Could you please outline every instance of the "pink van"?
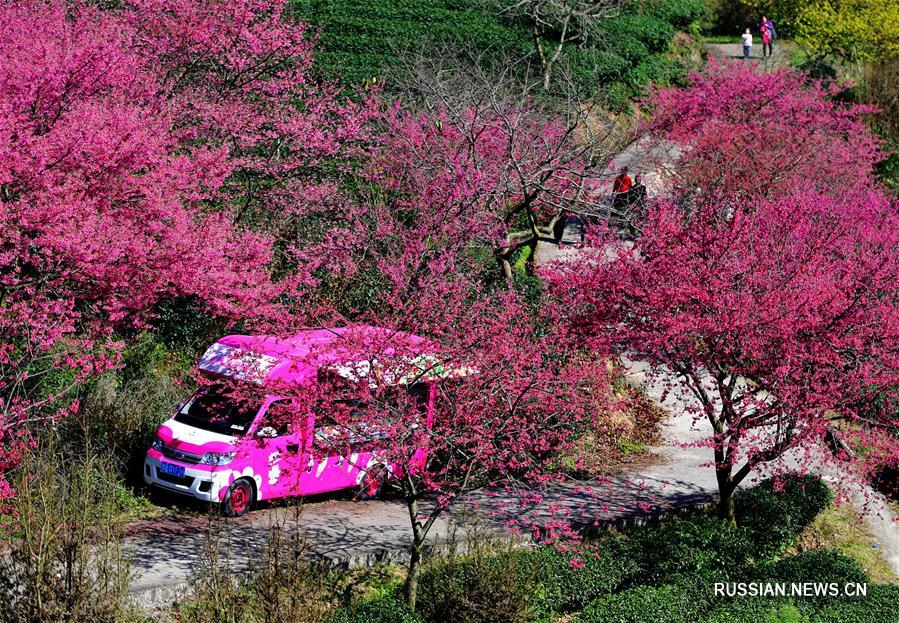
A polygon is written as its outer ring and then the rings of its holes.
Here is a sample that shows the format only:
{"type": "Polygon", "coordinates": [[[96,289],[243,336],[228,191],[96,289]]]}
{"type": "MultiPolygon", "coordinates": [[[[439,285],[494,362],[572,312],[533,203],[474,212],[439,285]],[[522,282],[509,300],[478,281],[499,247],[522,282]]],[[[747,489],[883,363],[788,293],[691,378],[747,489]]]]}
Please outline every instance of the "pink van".
{"type": "MultiPolygon", "coordinates": [[[[378,459],[378,447],[366,447],[364,442],[342,455],[327,449],[325,441],[333,429],[329,427],[328,414],[299,409],[292,399],[277,394],[277,389],[292,384],[311,386],[317,383],[323,369],[340,370],[355,369],[352,362],[347,362],[340,346],[348,329],[311,329],[286,338],[234,335],[222,338],[205,352],[198,367],[211,381],[250,383],[258,388],[259,401],[253,402],[231,400],[223,384],[210,383],[181,404],[173,416],[161,425],[144,462],[144,480],[147,484],[219,504],[224,514],[232,516],[244,515],[256,501],[356,488],[363,497],[376,496],[385,479],[397,473],[397,467],[378,459]],[[285,417],[284,409],[292,410],[293,417],[285,417]]],[[[424,414],[424,425],[430,427],[433,416],[435,387],[432,381],[411,383],[396,379],[393,383],[412,393],[424,414]]],[[[413,344],[427,358],[427,340],[374,327],[353,328],[353,332],[371,337],[402,335],[406,344],[413,344]]],[[[424,450],[419,450],[419,460],[423,460],[424,450]]]]}

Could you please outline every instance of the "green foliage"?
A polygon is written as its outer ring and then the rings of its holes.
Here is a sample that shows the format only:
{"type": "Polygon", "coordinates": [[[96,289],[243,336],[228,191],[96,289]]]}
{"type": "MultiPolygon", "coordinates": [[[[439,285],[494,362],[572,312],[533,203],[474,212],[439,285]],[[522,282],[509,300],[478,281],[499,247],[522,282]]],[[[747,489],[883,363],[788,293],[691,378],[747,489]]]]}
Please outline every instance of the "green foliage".
{"type": "Polygon", "coordinates": [[[414,611],[408,607],[402,599],[395,594],[371,599],[362,600],[336,610],[333,619],[333,623],[423,623],[423,619],[414,611]]]}
{"type": "Polygon", "coordinates": [[[899,586],[891,585],[869,585],[866,596],[860,597],[847,597],[833,600],[812,618],[812,623],[899,623],[899,586]]]}
{"type": "Polygon", "coordinates": [[[725,578],[732,577],[744,572],[752,556],[752,536],[747,530],[710,515],[700,515],[686,519],[677,518],[649,528],[642,529],[631,536],[632,547],[640,565],[639,581],[649,583],[659,583],[670,582],[678,578],[689,578],[699,574],[725,578]]]}
{"type": "Polygon", "coordinates": [[[791,545],[806,526],[833,501],[833,492],[817,476],[805,476],[766,480],[751,488],[737,494],[735,503],[738,523],[752,533],[753,553],[756,559],[770,558],[782,552],[791,545]]]}
{"type": "MultiPolygon", "coordinates": [[[[160,303],[155,311],[154,333],[158,341],[170,349],[199,354],[211,343],[220,337],[226,326],[222,320],[210,315],[199,300],[193,297],[177,297],[160,303]]],[[[239,327],[233,327],[237,333],[239,327]]]]}
{"type": "Polygon", "coordinates": [[[804,623],[808,620],[799,609],[794,604],[785,604],[771,609],[764,617],[764,623],[804,623]]]}
{"type": "Polygon", "coordinates": [[[789,616],[794,613],[800,616],[799,621],[803,621],[801,613],[787,599],[766,597],[740,597],[727,600],[721,605],[701,618],[701,623],[757,623],[770,621],[774,622],[781,621],[785,623],[788,619],[778,619],[787,607],[792,609],[783,616],[789,616]]]}
{"type": "Polygon", "coordinates": [[[811,581],[828,583],[833,581],[841,586],[846,583],[863,583],[869,581],[866,573],[856,561],[833,550],[820,549],[807,551],[797,555],[788,557],[760,567],[756,572],[757,577],[764,579],[775,579],[782,582],[797,583],[811,581]]]}
{"type": "Polygon", "coordinates": [[[626,540],[621,538],[609,538],[603,540],[597,548],[581,552],[562,552],[552,547],[539,548],[533,552],[532,556],[540,571],[539,576],[543,589],[544,598],[549,610],[556,612],[566,612],[580,609],[592,601],[617,590],[627,578],[631,577],[639,571],[638,562],[628,555],[626,540]]]}
{"type": "Polygon", "coordinates": [[[658,0],[645,2],[647,6],[654,16],[668,23],[677,30],[689,31],[694,24],[706,17],[709,9],[706,0],[658,0]]]}
{"type": "Polygon", "coordinates": [[[498,621],[513,623],[525,623],[535,620],[541,603],[540,596],[542,588],[537,576],[538,566],[534,564],[535,559],[526,550],[515,550],[492,554],[478,553],[468,556],[440,559],[431,564],[422,575],[419,585],[419,612],[428,623],[491,623],[498,621]]]}
{"type": "Polygon", "coordinates": [[[114,461],[90,447],[77,451],[63,445],[51,429],[39,448],[32,450],[15,473],[15,497],[8,501],[10,515],[4,518],[4,533],[15,537],[3,543],[3,554],[0,559],[0,620],[9,623],[30,623],[48,621],[88,621],[100,623],[118,623],[128,606],[128,584],[131,571],[131,561],[122,544],[122,508],[114,461]]]}
{"type": "Polygon", "coordinates": [[[320,66],[333,75],[341,75],[347,82],[357,84],[384,75],[384,70],[397,59],[404,46],[420,46],[429,42],[474,42],[483,49],[500,49],[522,56],[529,52],[531,44],[526,29],[502,21],[497,11],[485,3],[467,0],[293,0],[291,7],[295,15],[321,29],[317,57],[320,66]]]}
{"type": "Polygon", "coordinates": [[[899,54],[899,5],[893,0],[830,0],[824,3],[814,0],[792,0],[798,5],[795,23],[795,33],[797,41],[816,55],[827,55],[851,61],[882,61],[894,58],[899,54]]]}
{"type": "Polygon", "coordinates": [[[580,623],[686,623],[693,620],[696,612],[687,592],[680,587],[668,585],[659,587],[643,586],[633,588],[595,601],[586,608],[576,620],[580,623]]]}
{"type": "MultiPolygon", "coordinates": [[[[292,0],[292,16],[308,22],[321,31],[316,56],[318,65],[330,76],[338,77],[351,84],[359,84],[382,77],[407,49],[417,49],[430,44],[453,43],[473,44],[477,51],[496,50],[517,58],[535,54],[528,24],[507,19],[491,4],[469,0],[292,0]]],[[[587,92],[614,87],[619,101],[621,89],[626,88],[628,98],[640,93],[636,87],[652,81],[666,84],[685,74],[685,67],[668,61],[670,41],[677,30],[691,31],[705,13],[704,0],[629,0],[618,15],[603,23],[595,37],[595,45],[569,46],[561,60],[587,92]]]]}
{"type": "Polygon", "coordinates": [[[603,25],[603,29],[607,35],[607,48],[613,50],[620,55],[631,60],[643,59],[650,52],[661,52],[665,50],[675,33],[674,27],[666,21],[648,13],[630,13],[625,11],[610,19],[603,25]]]}
{"type": "Polygon", "coordinates": [[[880,181],[893,189],[899,189],[899,152],[895,152],[890,154],[888,158],[877,165],[876,174],[880,181]]]}
{"type": "Polygon", "coordinates": [[[177,404],[191,392],[192,384],[184,382],[193,363],[192,355],[169,349],[149,334],[142,334],[123,352],[121,369],[106,372],[81,391],[81,406],[77,413],[65,419],[59,427],[67,442],[79,444],[86,440],[101,454],[115,457],[134,485],[142,481],[140,473],[145,452],[154,438],[158,426],[169,417],[177,404]]]}

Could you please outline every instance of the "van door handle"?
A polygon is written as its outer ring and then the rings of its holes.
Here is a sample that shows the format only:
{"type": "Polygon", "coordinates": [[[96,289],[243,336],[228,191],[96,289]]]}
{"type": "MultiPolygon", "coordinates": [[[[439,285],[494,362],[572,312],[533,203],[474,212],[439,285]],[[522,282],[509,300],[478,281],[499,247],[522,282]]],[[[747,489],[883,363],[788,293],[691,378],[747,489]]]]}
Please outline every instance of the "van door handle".
{"type": "Polygon", "coordinates": [[[287,452],[292,453],[297,453],[299,449],[299,445],[297,444],[287,444],[286,447],[287,452]]]}

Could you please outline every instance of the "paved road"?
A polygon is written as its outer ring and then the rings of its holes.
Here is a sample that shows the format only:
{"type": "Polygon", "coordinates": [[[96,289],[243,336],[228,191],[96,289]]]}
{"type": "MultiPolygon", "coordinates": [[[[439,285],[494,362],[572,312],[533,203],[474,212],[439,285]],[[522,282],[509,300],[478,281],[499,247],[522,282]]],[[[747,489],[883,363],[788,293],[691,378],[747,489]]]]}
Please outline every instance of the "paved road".
{"type": "MultiPolygon", "coordinates": [[[[777,70],[789,66],[792,44],[776,40],[774,44],[773,56],[766,58],[762,58],[762,46],[760,34],[753,32],[754,42],[751,53],[750,62],[756,62],[768,71],[777,70]]],[[[729,44],[705,44],[704,49],[709,56],[721,60],[743,59],[743,49],[741,43],[733,43],[729,44]]]]}

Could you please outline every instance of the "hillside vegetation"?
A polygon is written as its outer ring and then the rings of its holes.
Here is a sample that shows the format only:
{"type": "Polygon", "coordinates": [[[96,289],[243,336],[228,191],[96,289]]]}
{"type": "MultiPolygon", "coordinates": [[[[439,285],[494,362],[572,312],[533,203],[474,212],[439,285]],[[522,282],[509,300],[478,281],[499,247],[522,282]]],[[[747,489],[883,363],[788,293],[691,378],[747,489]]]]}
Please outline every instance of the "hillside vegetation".
{"type": "MultiPolygon", "coordinates": [[[[316,60],[324,71],[352,83],[360,83],[383,76],[402,51],[434,44],[455,43],[475,51],[493,51],[516,58],[535,54],[529,26],[502,13],[500,5],[474,0],[294,0],[290,6],[297,17],[321,29],[316,60]]],[[[678,31],[695,31],[707,8],[703,0],[626,0],[616,14],[600,24],[598,33],[583,45],[568,45],[563,56],[582,85],[602,87],[623,98],[634,96],[639,86],[654,82],[670,84],[682,78],[687,69],[673,52],[672,40],[678,31]]]]}

